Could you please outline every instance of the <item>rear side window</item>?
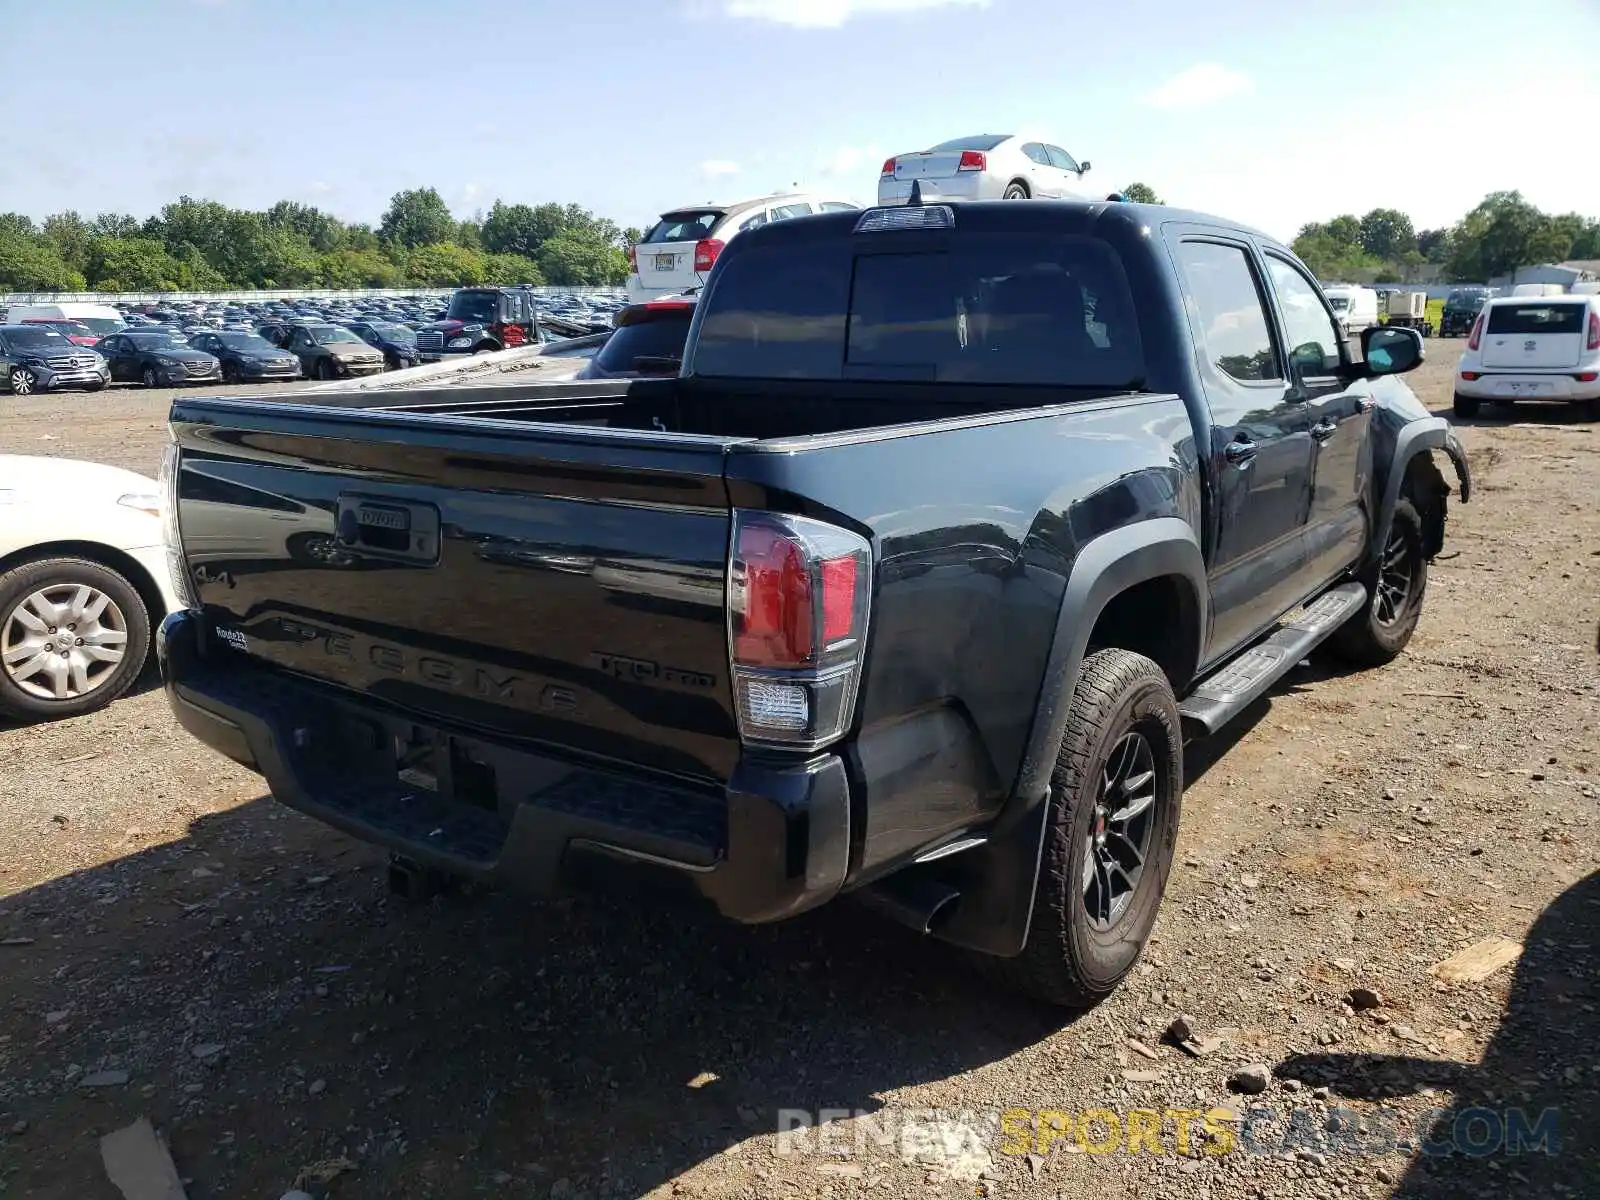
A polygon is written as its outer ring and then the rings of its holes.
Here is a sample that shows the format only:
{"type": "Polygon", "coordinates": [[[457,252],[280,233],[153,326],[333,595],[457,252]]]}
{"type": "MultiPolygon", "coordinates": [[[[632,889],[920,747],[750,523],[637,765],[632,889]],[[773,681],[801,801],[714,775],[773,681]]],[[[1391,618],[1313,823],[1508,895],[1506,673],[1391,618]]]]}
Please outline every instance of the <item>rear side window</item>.
{"type": "Polygon", "coordinates": [[[1574,303],[1542,303],[1538,304],[1515,304],[1491,307],[1486,328],[1489,334],[1535,335],[1540,334],[1577,334],[1582,332],[1587,305],[1574,303]]]}
{"type": "Polygon", "coordinates": [[[707,209],[677,212],[666,214],[644,236],[643,243],[666,243],[696,241],[709,237],[712,230],[724,214],[724,209],[707,209]]]}
{"type": "Polygon", "coordinates": [[[1140,383],[1145,372],[1134,307],[1120,262],[1108,245],[1090,238],[986,234],[954,237],[946,249],[916,253],[862,253],[850,260],[848,242],[808,247],[769,247],[730,260],[707,303],[695,352],[696,375],[824,380],[865,379],[1123,388],[1140,383]]]}
{"type": "Polygon", "coordinates": [[[596,365],[609,373],[626,373],[637,371],[636,360],[641,357],[682,359],[693,308],[687,305],[680,311],[665,312],[646,321],[621,326],[614,331],[595,356],[596,365]]]}
{"type": "Polygon", "coordinates": [[[1215,367],[1230,378],[1245,382],[1277,381],[1283,378],[1269,330],[1269,323],[1254,270],[1246,251],[1239,246],[1191,241],[1180,244],[1179,255],[1193,311],[1198,318],[1205,350],[1215,367]]]}

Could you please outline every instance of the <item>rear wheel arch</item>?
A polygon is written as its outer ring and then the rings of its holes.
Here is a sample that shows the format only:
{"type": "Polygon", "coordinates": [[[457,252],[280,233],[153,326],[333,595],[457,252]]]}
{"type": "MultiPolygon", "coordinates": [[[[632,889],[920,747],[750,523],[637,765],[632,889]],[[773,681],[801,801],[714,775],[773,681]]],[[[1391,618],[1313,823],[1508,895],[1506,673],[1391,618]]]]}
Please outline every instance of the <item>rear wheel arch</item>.
{"type": "MultiPolygon", "coordinates": [[[[1195,529],[1178,517],[1155,517],[1113,529],[1082,544],[1070,570],[1036,702],[1035,716],[1009,798],[986,845],[963,856],[963,897],[950,918],[935,931],[941,938],[986,954],[1007,957],[1020,953],[1027,941],[1044,844],[1051,776],[1056,766],[1070,712],[1092,636],[1135,639],[1133,618],[1165,599],[1178,603],[1187,631],[1164,649],[1163,671],[1194,672],[1188,658],[1198,657],[1209,615],[1204,561],[1195,529]]],[[[1149,652],[1138,645],[1118,647],[1145,656],[1149,652]]],[[[1189,680],[1185,677],[1172,688],[1178,693],[1189,680]]]]}

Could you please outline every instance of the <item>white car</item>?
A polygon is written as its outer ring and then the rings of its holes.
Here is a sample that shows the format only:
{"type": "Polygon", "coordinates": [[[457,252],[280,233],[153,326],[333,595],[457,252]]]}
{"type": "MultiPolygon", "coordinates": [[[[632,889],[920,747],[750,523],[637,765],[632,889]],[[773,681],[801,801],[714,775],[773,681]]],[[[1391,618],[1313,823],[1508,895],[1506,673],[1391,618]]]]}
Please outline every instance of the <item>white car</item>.
{"type": "Polygon", "coordinates": [[[901,154],[884,161],[877,190],[879,206],[904,205],[919,182],[924,201],[1007,199],[1089,199],[1080,182],[1092,164],[1077,161],[1059,146],[1014,135],[985,134],[954,139],[920,152],[901,154]]]}
{"type": "Polygon", "coordinates": [[[1355,285],[1335,284],[1324,288],[1324,293],[1345,335],[1358,337],[1363,330],[1378,323],[1379,299],[1375,289],[1355,285]]]}
{"type": "Polygon", "coordinates": [[[1472,327],[1458,365],[1454,389],[1454,413],[1468,418],[1477,414],[1484,399],[1508,404],[1521,400],[1564,401],[1600,405],[1600,295],[1565,295],[1546,297],[1496,297],[1488,299],[1472,327]]]}
{"type": "Polygon", "coordinates": [[[0,717],[34,720],[73,716],[103,707],[129,689],[149,660],[153,627],[175,606],[163,543],[159,484],[153,479],[115,467],[70,459],[0,455],[0,717]]]}
{"type": "Polygon", "coordinates": [[[681,294],[689,289],[701,287],[724,246],[736,234],[768,223],[825,212],[858,210],[858,206],[844,200],[832,200],[801,193],[782,193],[726,205],[706,204],[664,212],[639,243],[629,249],[630,272],[625,285],[630,304],[681,294]]]}

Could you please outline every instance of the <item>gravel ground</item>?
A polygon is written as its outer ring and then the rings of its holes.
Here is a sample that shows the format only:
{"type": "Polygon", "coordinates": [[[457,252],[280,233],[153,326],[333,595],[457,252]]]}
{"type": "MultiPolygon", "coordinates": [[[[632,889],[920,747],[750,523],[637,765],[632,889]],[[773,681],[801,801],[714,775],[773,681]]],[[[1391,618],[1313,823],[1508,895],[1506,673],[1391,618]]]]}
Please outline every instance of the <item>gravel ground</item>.
{"type": "MultiPolygon", "coordinates": [[[[840,905],[776,928],[730,928],[659,880],[610,869],[562,900],[457,895],[414,906],[386,896],[382,856],[273,804],[257,780],[187,740],[153,691],[76,721],[0,732],[0,1193],[19,1196],[108,1197],[96,1139],[146,1114],[167,1141],[191,1197],[277,1197],[297,1183],[314,1194],[354,1197],[854,1196],[1320,1197],[1600,1195],[1600,1155],[1589,1114],[1600,1104],[1600,828],[1600,641],[1600,431],[1564,412],[1529,412],[1464,428],[1479,494],[1453,513],[1447,556],[1434,563],[1424,620],[1407,654],[1381,671],[1302,670],[1219,743],[1193,747],[1178,863],[1150,953],[1119,993],[1092,1013],[1062,1016],[986,989],[951,952],[840,905]],[[1434,1110],[1492,1109],[1456,1131],[1484,1144],[1507,1108],[1556,1109],[1560,1152],[1443,1157],[1408,1148],[1434,1110]],[[1103,1154],[1103,1118],[1033,1155],[994,1126],[1002,1110],[1058,1110],[1046,1128],[1098,1107],[1115,1115],[1121,1149],[1103,1154]],[[1430,970],[1445,957],[1491,937],[1526,946],[1521,958],[1477,982],[1450,982],[1430,970]],[[781,1110],[827,1108],[870,1114],[780,1140],[781,1110]],[[1155,1109],[1161,1130],[1128,1154],[1129,1109],[1155,1109]],[[1181,1014],[1201,1040],[1195,1057],[1163,1038],[1181,1014]],[[1218,1109],[1209,1120],[1180,1139],[1170,1110],[1218,1109]]],[[[0,403],[0,446],[156,469],[167,396],[123,390],[0,403]]],[[[1445,408],[1456,345],[1436,342],[1437,358],[1412,377],[1430,406],[1445,408]]]]}

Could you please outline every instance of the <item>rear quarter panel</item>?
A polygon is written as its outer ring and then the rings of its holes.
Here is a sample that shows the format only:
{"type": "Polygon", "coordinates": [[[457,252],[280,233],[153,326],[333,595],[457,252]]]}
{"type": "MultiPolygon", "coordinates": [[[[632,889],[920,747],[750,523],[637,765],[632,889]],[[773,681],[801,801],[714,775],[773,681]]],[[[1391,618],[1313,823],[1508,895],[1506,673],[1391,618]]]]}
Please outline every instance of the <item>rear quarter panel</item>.
{"type": "Polygon", "coordinates": [[[902,426],[864,437],[795,439],[734,448],[728,463],[729,497],[735,505],[795,512],[854,527],[873,541],[878,566],[868,654],[849,766],[856,797],[853,864],[863,880],[952,831],[992,818],[1011,794],[1029,737],[1070,571],[1083,544],[1120,526],[1157,517],[1177,517],[1199,533],[1202,517],[1196,450],[1189,416],[1178,397],[1141,395],[979,419],[966,425],[902,426]]]}

